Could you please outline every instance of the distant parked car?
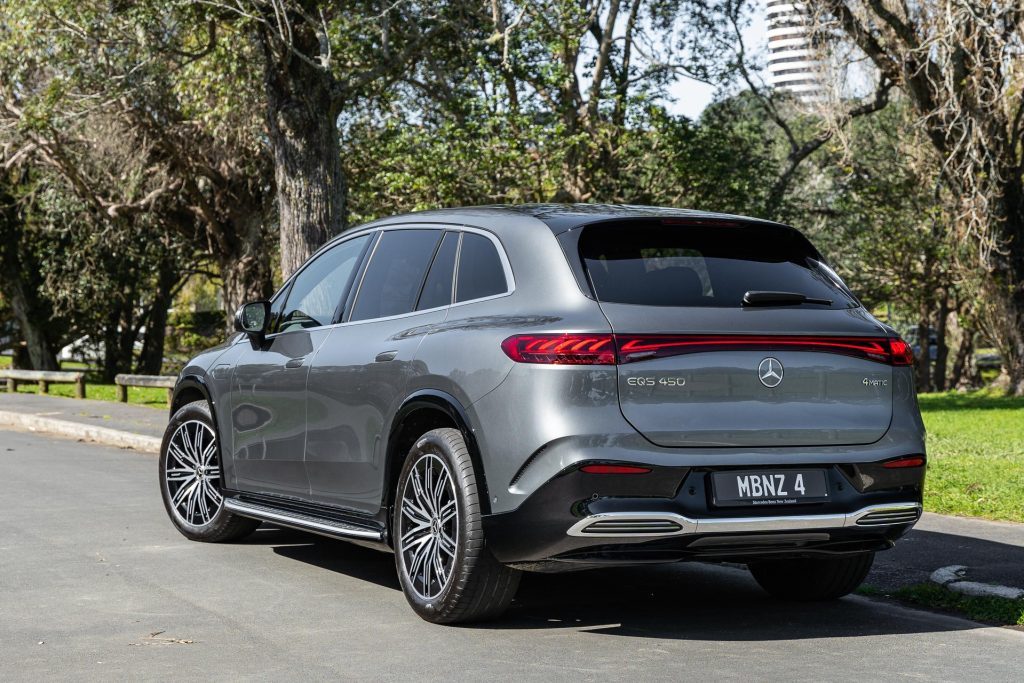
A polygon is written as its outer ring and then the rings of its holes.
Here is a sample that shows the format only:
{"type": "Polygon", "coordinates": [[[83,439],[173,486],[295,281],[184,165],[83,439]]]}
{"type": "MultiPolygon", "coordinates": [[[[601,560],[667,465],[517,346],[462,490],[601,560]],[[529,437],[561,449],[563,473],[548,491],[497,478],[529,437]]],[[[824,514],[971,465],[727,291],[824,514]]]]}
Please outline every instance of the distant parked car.
{"type": "MultiPolygon", "coordinates": [[[[96,340],[89,336],[83,336],[60,349],[58,353],[58,361],[63,362],[69,361],[78,362],[94,365],[102,362],[105,354],[105,343],[101,340],[96,340]]],[[[146,330],[142,328],[139,333],[139,337],[133,344],[133,350],[135,354],[140,353],[143,347],[142,340],[146,330]]]]}
{"type": "Polygon", "coordinates": [[[400,584],[412,608],[426,620],[446,623],[494,618],[511,602],[523,570],[560,571],[638,563],[708,560],[746,563],[759,583],[773,595],[799,600],[833,599],[853,591],[869,572],[876,551],[888,549],[920,516],[925,462],[924,430],[914,394],[911,349],[865,310],[802,233],[785,225],[728,215],[641,207],[533,205],[436,211],[388,218],[347,232],[314,255],[269,302],[249,302],[236,314],[238,336],[192,359],[179,378],[159,463],[160,487],[169,518],[182,534],[199,542],[240,540],[265,521],[393,551],[400,584]]]}

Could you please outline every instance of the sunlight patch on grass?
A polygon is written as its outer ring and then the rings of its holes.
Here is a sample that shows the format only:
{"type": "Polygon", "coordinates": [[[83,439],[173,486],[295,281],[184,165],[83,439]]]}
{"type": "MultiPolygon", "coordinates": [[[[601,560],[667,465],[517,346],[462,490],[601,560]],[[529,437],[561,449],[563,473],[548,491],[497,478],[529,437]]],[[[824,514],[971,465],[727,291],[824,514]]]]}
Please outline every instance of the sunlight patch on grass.
{"type": "Polygon", "coordinates": [[[927,444],[929,463],[925,491],[925,508],[930,511],[948,514],[986,517],[991,519],[1024,522],[1024,398],[1008,397],[987,391],[965,393],[924,394],[919,397],[923,417],[928,431],[927,444]]]}

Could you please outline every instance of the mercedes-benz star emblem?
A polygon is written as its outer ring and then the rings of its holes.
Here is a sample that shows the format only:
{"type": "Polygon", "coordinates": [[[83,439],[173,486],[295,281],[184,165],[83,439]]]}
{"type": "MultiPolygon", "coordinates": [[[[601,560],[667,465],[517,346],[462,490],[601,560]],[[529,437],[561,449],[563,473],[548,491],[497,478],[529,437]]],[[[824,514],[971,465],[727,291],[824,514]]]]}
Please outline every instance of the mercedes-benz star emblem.
{"type": "Polygon", "coordinates": [[[766,357],[760,363],[758,367],[758,376],[760,381],[765,387],[774,388],[778,386],[783,380],[784,369],[780,361],[772,357],[766,357]]]}

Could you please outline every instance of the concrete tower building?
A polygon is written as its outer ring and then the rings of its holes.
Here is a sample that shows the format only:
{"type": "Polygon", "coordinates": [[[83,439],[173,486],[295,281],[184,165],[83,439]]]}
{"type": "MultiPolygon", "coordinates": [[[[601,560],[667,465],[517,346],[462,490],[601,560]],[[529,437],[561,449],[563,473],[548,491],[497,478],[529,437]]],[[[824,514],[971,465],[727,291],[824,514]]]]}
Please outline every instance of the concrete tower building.
{"type": "Polygon", "coordinates": [[[767,35],[769,52],[768,59],[769,84],[776,89],[792,93],[804,101],[817,99],[822,93],[820,65],[813,52],[810,40],[806,4],[798,0],[766,0],[767,35]]]}

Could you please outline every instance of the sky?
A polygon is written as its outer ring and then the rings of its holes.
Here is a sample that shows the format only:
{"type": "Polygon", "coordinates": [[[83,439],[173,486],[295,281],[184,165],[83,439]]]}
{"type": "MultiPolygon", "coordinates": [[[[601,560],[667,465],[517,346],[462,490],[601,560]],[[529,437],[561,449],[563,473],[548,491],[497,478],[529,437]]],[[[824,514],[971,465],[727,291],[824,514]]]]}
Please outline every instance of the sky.
{"type": "MultiPolygon", "coordinates": [[[[667,109],[672,113],[685,115],[690,118],[697,118],[704,109],[713,99],[716,88],[707,84],[685,77],[681,77],[669,90],[669,94],[675,101],[669,103],[667,109]]],[[[767,42],[765,16],[763,5],[753,15],[751,24],[743,33],[745,46],[750,50],[763,50],[767,42]]]]}

